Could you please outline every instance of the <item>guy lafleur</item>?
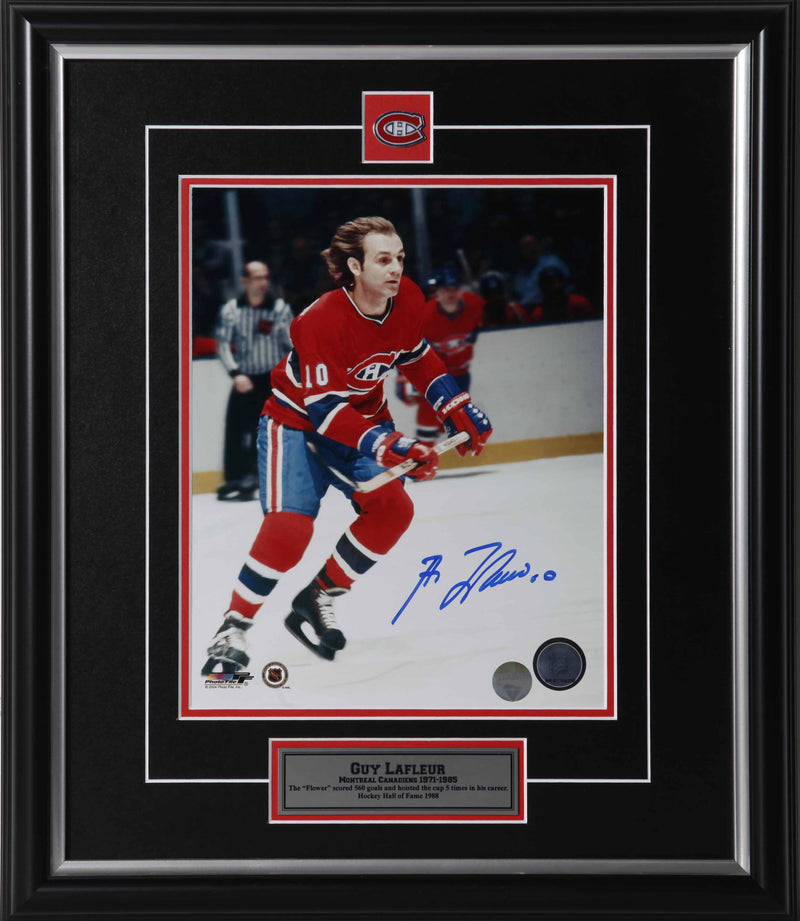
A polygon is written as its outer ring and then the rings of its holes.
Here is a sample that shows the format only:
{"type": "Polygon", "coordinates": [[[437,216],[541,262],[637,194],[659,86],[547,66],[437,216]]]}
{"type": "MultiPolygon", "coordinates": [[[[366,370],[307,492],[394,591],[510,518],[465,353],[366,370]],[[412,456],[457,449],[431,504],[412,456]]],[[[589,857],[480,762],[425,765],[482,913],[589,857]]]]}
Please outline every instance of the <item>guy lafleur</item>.
{"type": "Polygon", "coordinates": [[[351,763],[350,768],[351,773],[355,775],[364,775],[375,774],[382,770],[386,774],[394,775],[443,774],[446,766],[439,764],[428,764],[400,763],[385,761],[382,769],[380,764],[364,764],[356,762],[351,763]]]}

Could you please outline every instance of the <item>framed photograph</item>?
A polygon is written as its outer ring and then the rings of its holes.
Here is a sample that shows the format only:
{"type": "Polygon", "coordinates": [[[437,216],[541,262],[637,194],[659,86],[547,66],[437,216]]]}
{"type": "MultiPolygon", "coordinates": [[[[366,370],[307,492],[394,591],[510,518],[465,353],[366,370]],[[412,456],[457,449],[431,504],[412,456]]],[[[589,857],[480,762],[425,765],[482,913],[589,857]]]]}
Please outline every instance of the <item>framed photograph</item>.
{"type": "MultiPolygon", "coordinates": [[[[362,177],[182,177],[181,213],[198,229],[233,207],[262,226],[280,221],[268,215],[305,213],[300,225],[314,229],[318,222],[346,223],[346,215],[393,214],[412,274],[430,288],[424,327],[447,367],[454,369],[492,420],[493,434],[480,456],[442,456],[435,484],[406,482],[414,507],[414,519],[383,561],[368,557],[371,532],[350,506],[353,490],[339,477],[325,494],[300,572],[285,573],[264,597],[258,594],[257,563],[250,550],[265,514],[253,490],[236,490],[234,415],[240,398],[212,344],[211,362],[191,357],[198,337],[184,327],[182,375],[193,402],[181,415],[185,428],[183,461],[191,455],[191,475],[183,475],[182,522],[185,582],[181,642],[181,718],[412,717],[578,717],[593,720],[616,718],[615,544],[613,522],[604,522],[604,507],[616,484],[613,449],[604,454],[604,430],[614,431],[614,314],[617,204],[614,178],[584,176],[415,177],[370,175],[362,177]],[[352,593],[335,603],[343,618],[359,620],[335,661],[348,667],[333,671],[329,660],[303,650],[278,616],[260,641],[255,613],[247,647],[264,649],[254,668],[231,679],[221,665],[206,675],[207,648],[231,597],[285,611],[330,555],[352,582],[352,593]],[[572,285],[592,295],[569,292],[564,261],[554,253],[537,257],[554,292],[551,319],[534,291],[523,304],[507,287],[526,282],[510,263],[518,246],[538,247],[538,236],[501,230],[502,242],[482,241],[487,225],[534,221],[539,211],[553,214],[544,221],[577,223],[572,285]],[[549,655],[571,656],[572,670],[560,680],[533,680],[533,658],[541,644],[559,639],[549,655]],[[280,666],[280,694],[258,675],[274,659],[280,666]],[[556,502],[558,525],[544,527],[541,509],[556,502]],[[520,676],[524,686],[505,689],[504,674],[520,676]],[[529,648],[525,664],[515,662],[521,642],[529,648]],[[431,254],[423,262],[419,238],[428,239],[431,254]],[[551,471],[553,480],[530,476],[536,469],[551,471]],[[472,243],[474,272],[462,243],[472,243]],[[227,449],[229,475],[218,472],[227,449]],[[498,245],[507,258],[488,254],[498,245]],[[533,393],[539,409],[529,411],[533,393]]],[[[440,437],[436,415],[418,392],[398,399],[400,367],[387,339],[353,360],[349,393],[377,390],[391,402],[391,415],[400,430],[432,443],[440,437]]],[[[300,258],[284,255],[281,244],[262,243],[270,272],[297,289],[300,258]]],[[[265,478],[263,507],[277,519],[292,505],[291,486],[265,478]]],[[[245,433],[252,447],[264,397],[260,394],[245,433]]],[[[312,284],[327,289],[322,258],[307,271],[312,284]]],[[[275,373],[275,411],[292,406],[275,373]]],[[[312,231],[297,231],[291,242],[297,253],[307,249],[312,231]]],[[[289,368],[302,365],[301,348],[285,342],[289,368]]],[[[251,330],[236,314],[234,340],[251,330]]],[[[323,400],[334,387],[321,368],[323,400]]],[[[248,345],[241,340],[227,362],[244,355],[248,345]]],[[[362,320],[348,303],[356,323],[349,334],[358,337],[362,320]]],[[[647,658],[642,630],[635,661],[647,658]]],[[[189,252],[182,260],[182,274],[192,275],[189,252]]],[[[249,474],[255,484],[258,473],[254,450],[249,474]]],[[[256,555],[270,555],[260,540],[256,555]]],[[[153,255],[166,249],[153,239],[153,255]]],[[[316,385],[317,363],[308,371],[316,385]]],[[[393,537],[391,521],[380,528],[393,537]]],[[[181,317],[193,317],[188,303],[181,317]]]]}
{"type": "Polygon", "coordinates": [[[797,3],[431,5],[317,4],[295,10],[272,4],[4,2],[4,536],[2,917],[352,917],[389,918],[798,917],[794,419],[797,3]]]}

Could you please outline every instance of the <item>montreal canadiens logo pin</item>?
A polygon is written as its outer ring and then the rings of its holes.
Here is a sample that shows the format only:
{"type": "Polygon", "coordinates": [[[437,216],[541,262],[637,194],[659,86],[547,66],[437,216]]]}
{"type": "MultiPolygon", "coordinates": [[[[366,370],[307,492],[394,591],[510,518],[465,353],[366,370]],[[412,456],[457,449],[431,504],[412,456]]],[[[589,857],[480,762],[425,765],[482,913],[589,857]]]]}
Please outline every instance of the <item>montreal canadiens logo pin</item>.
{"type": "Polygon", "coordinates": [[[433,91],[363,91],[362,96],[362,163],[433,163],[434,124],[433,91]]]}
{"type": "Polygon", "coordinates": [[[398,111],[391,111],[383,114],[374,121],[373,130],[376,138],[384,144],[393,147],[409,147],[419,144],[427,139],[423,130],[426,123],[423,114],[398,111]]]}

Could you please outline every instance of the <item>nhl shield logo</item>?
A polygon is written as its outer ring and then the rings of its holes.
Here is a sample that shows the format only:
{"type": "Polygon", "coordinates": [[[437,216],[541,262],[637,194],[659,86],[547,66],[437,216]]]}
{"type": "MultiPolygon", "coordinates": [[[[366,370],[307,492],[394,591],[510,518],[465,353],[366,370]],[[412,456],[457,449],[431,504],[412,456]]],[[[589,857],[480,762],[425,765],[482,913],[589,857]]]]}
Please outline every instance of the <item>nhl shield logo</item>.
{"type": "Polygon", "coordinates": [[[432,137],[433,131],[433,94],[429,92],[364,92],[362,96],[362,126],[363,148],[362,162],[389,163],[416,162],[433,163],[432,137]]]}
{"type": "Polygon", "coordinates": [[[288,670],[285,665],[277,661],[273,661],[264,666],[262,670],[262,680],[269,688],[282,688],[286,683],[289,676],[288,670]]]}

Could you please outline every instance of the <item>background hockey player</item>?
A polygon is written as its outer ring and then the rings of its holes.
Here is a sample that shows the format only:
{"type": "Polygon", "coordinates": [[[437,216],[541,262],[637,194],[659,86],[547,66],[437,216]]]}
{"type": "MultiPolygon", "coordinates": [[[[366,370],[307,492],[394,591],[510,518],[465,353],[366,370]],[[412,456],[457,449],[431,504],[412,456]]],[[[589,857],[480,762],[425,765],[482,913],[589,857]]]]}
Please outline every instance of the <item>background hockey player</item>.
{"type": "Polygon", "coordinates": [[[559,322],[590,318],[596,315],[590,302],[586,297],[568,291],[565,274],[557,266],[543,269],[539,276],[539,283],[542,294],[540,302],[534,305],[530,315],[530,323],[559,322]]]}
{"type": "MultiPolygon", "coordinates": [[[[469,291],[463,290],[457,270],[446,266],[437,276],[435,297],[426,303],[423,330],[425,338],[442,360],[447,370],[455,379],[462,391],[468,391],[470,386],[470,365],[474,352],[474,345],[484,317],[484,299],[469,291]]],[[[426,444],[433,445],[443,428],[441,420],[429,402],[420,398],[418,393],[401,369],[397,382],[397,396],[406,403],[417,403],[417,439],[426,444]]]]}
{"type": "Polygon", "coordinates": [[[529,324],[530,316],[518,301],[508,299],[506,292],[506,284],[504,276],[499,271],[488,271],[479,280],[479,291],[485,301],[483,329],[495,329],[510,326],[529,324]]]}
{"type": "Polygon", "coordinates": [[[383,469],[409,459],[417,462],[411,476],[423,480],[435,475],[439,457],[431,447],[395,431],[383,392],[383,380],[397,367],[435,408],[450,435],[464,431],[470,439],[457,450],[479,454],[491,433],[491,425],[422,336],[425,302],[419,287],[403,277],[404,247],[391,222],[377,218],[361,218],[340,226],[324,255],[337,289],[323,295],[294,320],[290,331],[294,348],[272,373],[273,391],[259,423],[259,478],[264,519],[235,585],[223,623],[209,646],[204,675],[217,667],[247,667],[246,634],[258,610],[280,578],[299,563],[309,543],[322,497],[332,485],[352,500],[358,516],[344,532],[314,580],[295,597],[285,624],[297,638],[319,655],[330,660],[346,643],[334,617],[332,598],[345,592],[395,545],[413,519],[413,505],[399,478],[370,493],[356,492],[352,484],[370,479],[383,469]],[[302,630],[305,622],[314,630],[310,637],[302,630]]]}

